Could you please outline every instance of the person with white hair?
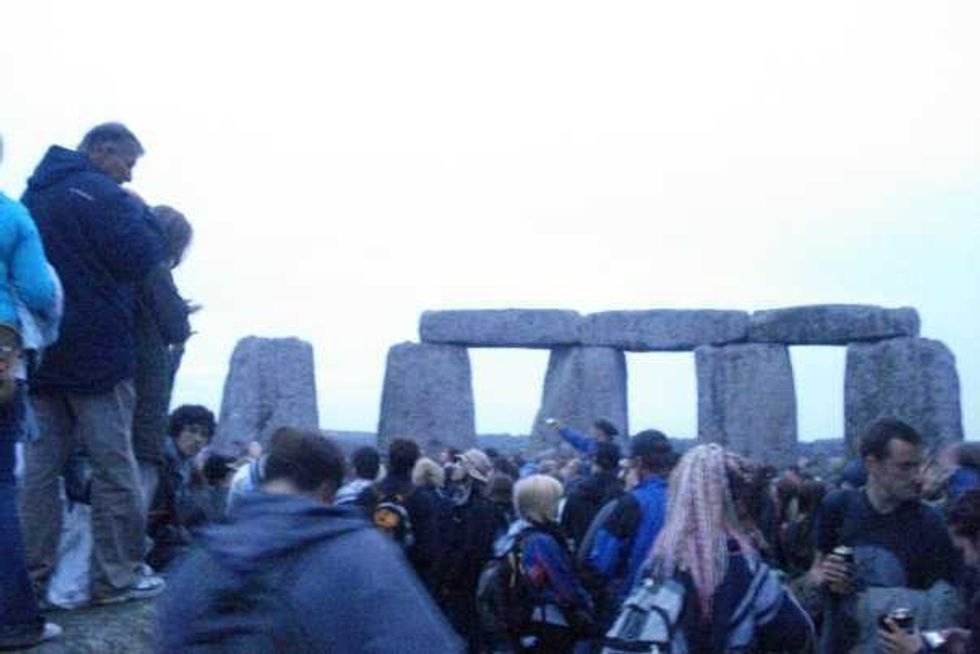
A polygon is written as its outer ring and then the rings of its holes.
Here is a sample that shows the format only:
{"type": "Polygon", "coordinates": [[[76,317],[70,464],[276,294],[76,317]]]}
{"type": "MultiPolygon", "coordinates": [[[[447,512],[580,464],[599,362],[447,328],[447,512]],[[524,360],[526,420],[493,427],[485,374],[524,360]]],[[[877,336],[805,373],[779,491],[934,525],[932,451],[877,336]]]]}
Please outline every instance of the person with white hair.
{"type": "MultiPolygon", "coordinates": [[[[23,337],[24,326],[19,311],[21,307],[43,319],[53,317],[57,312],[57,282],[50,270],[39,233],[30,215],[24,206],[0,193],[0,344],[0,553],[0,648],[26,648],[57,636],[62,632],[58,626],[43,619],[27,572],[23,540],[16,498],[15,459],[15,444],[23,435],[27,407],[24,382],[23,337]]],[[[3,156],[3,142],[0,136],[0,162],[3,156]]]]}
{"type": "Polygon", "coordinates": [[[507,534],[495,546],[497,556],[503,556],[511,550],[516,552],[521,574],[526,581],[531,595],[531,618],[524,632],[516,635],[516,648],[523,652],[569,652],[576,642],[594,622],[591,598],[575,574],[573,560],[564,534],[557,523],[559,502],[564,494],[564,488],[560,482],[547,475],[535,474],[517,481],[513,490],[513,500],[518,519],[511,526],[507,534]]]}

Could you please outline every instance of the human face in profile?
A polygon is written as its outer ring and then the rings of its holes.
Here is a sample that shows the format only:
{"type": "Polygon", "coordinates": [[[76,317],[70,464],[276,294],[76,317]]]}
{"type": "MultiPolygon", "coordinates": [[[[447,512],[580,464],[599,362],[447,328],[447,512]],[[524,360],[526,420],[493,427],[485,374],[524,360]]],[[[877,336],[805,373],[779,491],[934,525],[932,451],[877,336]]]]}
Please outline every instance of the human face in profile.
{"type": "Polygon", "coordinates": [[[120,185],[131,181],[133,170],[140,156],[139,149],[132,144],[122,143],[106,143],[97,144],[89,154],[90,159],[94,165],[120,185]]]}

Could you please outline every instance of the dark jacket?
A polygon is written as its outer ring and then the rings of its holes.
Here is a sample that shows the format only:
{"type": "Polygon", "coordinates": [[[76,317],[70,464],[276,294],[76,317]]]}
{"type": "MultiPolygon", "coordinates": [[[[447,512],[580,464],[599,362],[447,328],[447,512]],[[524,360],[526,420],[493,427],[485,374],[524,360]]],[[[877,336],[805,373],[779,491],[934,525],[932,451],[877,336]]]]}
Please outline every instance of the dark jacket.
{"type": "Polygon", "coordinates": [[[168,581],[168,588],[160,603],[160,652],[389,652],[424,653],[461,652],[461,645],[393,545],[352,508],[326,506],[303,497],[258,493],[241,500],[232,523],[205,530],[200,548],[195,548],[168,581]]]}
{"type": "Polygon", "coordinates": [[[622,482],[618,478],[616,471],[607,471],[592,474],[572,484],[568,491],[561,519],[561,526],[570,539],[578,546],[588,530],[594,517],[607,502],[623,494],[624,490],[622,482]]]}
{"type": "Polygon", "coordinates": [[[170,268],[166,263],[159,265],[146,276],[137,293],[136,328],[137,366],[135,381],[137,398],[133,420],[133,439],[134,453],[138,461],[159,464],[163,463],[163,445],[166,435],[173,376],[171,346],[183,343],[190,335],[190,327],[188,307],[176,288],[170,268]]]}
{"type": "Polygon", "coordinates": [[[407,548],[406,555],[419,577],[431,588],[433,581],[434,569],[438,555],[438,513],[437,496],[431,492],[425,492],[414,485],[407,475],[390,474],[381,481],[364,490],[356,501],[370,517],[375,505],[382,498],[399,496],[404,498],[403,504],[411,522],[414,539],[414,544],[407,548]]]}
{"type": "Polygon", "coordinates": [[[108,176],[93,166],[85,155],[56,146],[50,148],[30,179],[23,201],[33,216],[43,239],[48,258],[60,276],[65,296],[64,316],[58,341],[47,350],[41,366],[32,380],[32,389],[45,391],[63,391],[90,394],[107,392],[120,382],[133,377],[136,365],[134,315],[136,286],[163,258],[163,240],[144,203],[124,190],[108,176]]]}

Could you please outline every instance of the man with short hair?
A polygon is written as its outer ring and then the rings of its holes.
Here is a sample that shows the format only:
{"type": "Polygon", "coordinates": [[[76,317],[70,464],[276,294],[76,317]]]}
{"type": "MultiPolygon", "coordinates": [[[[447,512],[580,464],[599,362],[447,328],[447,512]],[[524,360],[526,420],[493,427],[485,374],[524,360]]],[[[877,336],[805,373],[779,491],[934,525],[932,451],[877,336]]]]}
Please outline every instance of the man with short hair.
{"type": "Polygon", "coordinates": [[[272,437],[267,456],[262,491],[242,498],[231,523],[205,530],[200,547],[194,548],[170,579],[170,590],[160,601],[161,640],[158,651],[299,652],[461,652],[460,642],[404,562],[395,545],[376,530],[355,509],[329,505],[344,476],[344,460],[338,446],[318,433],[283,428],[272,437]]]}
{"type": "Polygon", "coordinates": [[[638,579],[641,569],[664,522],[668,487],[667,479],[676,458],[669,440],[663,433],[656,430],[645,430],[633,436],[630,442],[630,465],[637,484],[623,496],[598,530],[587,561],[590,570],[610,587],[611,594],[617,604],[622,601],[638,579]]]}
{"type": "Polygon", "coordinates": [[[405,553],[420,579],[430,587],[433,579],[433,569],[438,553],[438,509],[431,494],[418,493],[412,478],[412,471],[421,454],[419,446],[412,439],[393,439],[389,445],[387,474],[383,479],[362,489],[356,501],[371,519],[375,519],[375,509],[382,503],[390,503],[397,509],[399,505],[405,510],[407,522],[399,527],[401,532],[392,534],[405,549],[405,553]]]}
{"type": "Polygon", "coordinates": [[[38,594],[43,597],[54,566],[61,529],[62,503],[59,494],[59,477],[77,442],[88,452],[92,466],[93,602],[108,603],[155,595],[163,589],[162,578],[140,575],[144,541],[144,504],[130,435],[135,402],[133,381],[136,365],[134,326],[136,285],[164,259],[163,240],[146,204],[120,186],[129,180],[143,148],[133,133],[118,122],[93,127],[75,152],[53,145],[30,178],[23,200],[36,220],[49,259],[61,278],[66,296],[59,341],[49,348],[31,382],[31,397],[41,434],[25,448],[25,479],[21,502],[29,567],[38,594]]]}
{"type": "Polygon", "coordinates": [[[354,451],[351,457],[351,462],[355,475],[354,479],[340,488],[334,499],[334,504],[339,506],[356,503],[361,493],[375,482],[380,470],[380,456],[376,448],[368,446],[363,446],[354,451]]]}
{"type": "Polygon", "coordinates": [[[565,441],[578,451],[588,456],[593,456],[599,443],[613,443],[620,433],[615,425],[609,420],[605,418],[597,418],[590,428],[587,436],[566,425],[560,420],[550,420],[547,424],[558,432],[565,441]]]}
{"type": "Polygon", "coordinates": [[[854,626],[856,594],[873,587],[927,590],[940,581],[954,583],[958,572],[958,560],[940,513],[920,500],[920,470],[923,458],[921,435],[909,425],[895,418],[881,418],[868,426],[861,440],[860,453],[868,474],[864,489],[834,491],[822,501],[815,527],[817,552],[808,577],[809,584],[825,589],[825,607],[820,652],[832,654],[849,651],[857,636],[854,626]],[[849,564],[833,553],[837,546],[847,546],[853,550],[854,564],[849,564]]]}

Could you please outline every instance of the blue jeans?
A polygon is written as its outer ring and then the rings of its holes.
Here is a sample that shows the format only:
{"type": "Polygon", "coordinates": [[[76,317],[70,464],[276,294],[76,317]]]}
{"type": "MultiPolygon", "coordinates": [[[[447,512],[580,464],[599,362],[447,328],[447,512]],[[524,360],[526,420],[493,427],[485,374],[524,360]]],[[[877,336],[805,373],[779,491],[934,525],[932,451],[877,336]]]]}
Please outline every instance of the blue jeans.
{"type": "Polygon", "coordinates": [[[18,513],[14,472],[15,462],[15,445],[22,429],[26,404],[25,396],[21,388],[10,404],[0,406],[0,553],[0,641],[32,636],[39,633],[43,627],[43,622],[26,568],[21,528],[18,513]]]}

